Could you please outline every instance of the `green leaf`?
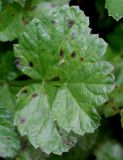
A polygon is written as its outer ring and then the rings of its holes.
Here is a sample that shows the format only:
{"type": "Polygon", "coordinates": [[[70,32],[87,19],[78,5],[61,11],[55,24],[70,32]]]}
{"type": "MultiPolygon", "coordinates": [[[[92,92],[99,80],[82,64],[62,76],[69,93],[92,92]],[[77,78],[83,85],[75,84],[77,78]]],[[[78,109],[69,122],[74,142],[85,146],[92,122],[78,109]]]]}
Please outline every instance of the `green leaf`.
{"type": "MultiPolygon", "coordinates": [[[[113,50],[110,46],[107,50],[107,55],[106,59],[108,59],[115,67],[115,71],[114,73],[116,78],[115,83],[116,88],[115,89],[110,95],[109,97],[109,101],[105,104],[103,108],[103,112],[106,117],[109,117],[114,115],[121,112],[119,111],[122,109],[123,101],[123,91],[122,93],[123,88],[122,83],[123,85],[123,72],[122,67],[123,69],[123,63],[120,53],[120,46],[118,51],[117,49],[117,45],[115,48],[113,44],[114,49],[113,50]]],[[[119,43],[118,42],[118,38],[117,41],[118,46],[121,44],[119,43]]],[[[113,38],[114,39],[115,35],[113,38]]],[[[122,51],[121,52],[122,54],[122,51]]]]}
{"type": "Polygon", "coordinates": [[[20,149],[20,145],[19,138],[15,131],[11,121],[11,115],[8,111],[3,108],[0,108],[0,157],[7,158],[7,157],[11,157],[11,158],[15,156],[16,155],[18,150],[20,149]]]}
{"type": "Polygon", "coordinates": [[[112,116],[119,113],[122,117],[123,101],[123,83],[123,62],[122,58],[123,52],[123,47],[122,42],[123,44],[123,38],[122,36],[123,32],[123,28],[121,24],[119,25],[118,25],[114,31],[115,32],[110,33],[108,37],[108,38],[110,45],[107,50],[107,53],[105,58],[111,62],[115,67],[115,71],[114,73],[116,78],[115,83],[116,83],[116,87],[113,93],[110,95],[108,103],[107,102],[103,108],[104,115],[107,117],[112,116]]]}
{"type": "Polygon", "coordinates": [[[118,20],[122,18],[123,16],[123,1],[121,0],[116,0],[118,1],[114,0],[106,0],[106,6],[105,6],[108,10],[109,15],[113,17],[114,19],[118,20]]]}
{"type": "Polygon", "coordinates": [[[66,4],[70,4],[69,3],[70,0],[61,0],[63,1],[59,0],[32,0],[32,6],[35,6],[33,12],[31,12],[29,13],[33,16],[31,17],[36,17],[41,19],[42,18],[41,14],[42,15],[48,12],[49,11],[61,6],[66,4]]]}
{"type": "Polygon", "coordinates": [[[5,108],[10,111],[13,112],[15,111],[15,107],[17,98],[16,95],[18,91],[19,90],[20,90],[20,88],[18,89],[17,87],[11,87],[7,84],[6,83],[2,85],[0,85],[0,108],[5,108]]]}
{"type": "Polygon", "coordinates": [[[6,52],[2,53],[0,51],[0,83],[7,81],[11,81],[17,78],[18,74],[18,72],[14,64],[14,57],[13,52],[9,51],[8,52],[4,53],[6,52]]]}
{"type": "Polygon", "coordinates": [[[68,151],[72,144],[73,146],[72,142],[69,142],[69,139],[65,139],[63,135],[59,135],[64,133],[59,133],[59,132],[53,118],[51,113],[50,108],[51,107],[48,101],[52,100],[52,96],[48,98],[49,97],[46,97],[52,95],[54,91],[54,86],[53,88],[49,86],[46,91],[45,90],[44,86],[43,86],[36,84],[34,85],[33,85],[23,89],[20,93],[17,106],[19,108],[17,109],[21,108],[21,112],[19,111],[16,113],[15,120],[15,125],[19,125],[18,129],[23,136],[28,134],[29,139],[35,148],[41,147],[44,152],[48,153],[52,152],[58,154],[59,154],[63,152],[64,151],[68,151]],[[45,92],[50,93],[47,95],[45,92]],[[27,98],[29,95],[29,99],[27,98]]]}
{"type": "Polygon", "coordinates": [[[114,77],[112,74],[113,66],[107,62],[102,60],[101,59],[106,49],[106,43],[96,35],[90,34],[88,19],[78,7],[63,6],[63,7],[54,10],[42,17],[42,20],[34,19],[26,28],[19,40],[19,44],[15,45],[15,55],[18,61],[18,68],[25,74],[35,80],[35,84],[29,85],[18,94],[17,109],[15,117],[15,126],[16,124],[22,136],[27,135],[31,143],[36,148],[40,147],[44,151],[47,153],[51,153],[60,154],[66,151],[74,145],[78,136],[87,133],[92,133],[100,124],[100,116],[97,111],[98,107],[108,100],[107,94],[111,92],[114,87],[113,83],[114,77]]]}
{"type": "Polygon", "coordinates": [[[122,160],[123,156],[123,148],[118,142],[111,140],[106,140],[108,141],[104,141],[104,143],[100,144],[96,150],[95,152],[96,158],[96,160],[122,160]]]}
{"type": "Polygon", "coordinates": [[[0,85],[0,108],[5,108],[9,110],[14,110],[15,109],[16,99],[15,95],[11,93],[10,89],[7,84],[3,84],[5,85],[0,85]]]}
{"type": "Polygon", "coordinates": [[[0,41],[8,41],[8,40],[10,41],[18,37],[19,34],[22,30],[24,25],[24,21],[25,21],[23,17],[23,13],[21,8],[20,7],[16,5],[17,6],[11,5],[6,5],[2,12],[0,12],[1,21],[0,26],[0,41]]]}
{"type": "Polygon", "coordinates": [[[67,4],[68,0],[62,0],[64,1],[56,0],[49,1],[39,0],[33,0],[30,2],[28,2],[26,8],[21,8],[25,6],[26,1],[24,0],[14,0],[19,3],[20,3],[22,7],[16,4],[6,3],[3,8],[1,12],[0,13],[0,18],[1,16],[0,22],[1,20],[0,27],[0,41],[4,42],[5,41],[11,41],[17,38],[23,30],[23,27],[27,24],[28,24],[30,20],[31,20],[35,17],[41,18],[43,14],[44,14],[48,11],[53,9],[61,5],[67,4]]]}

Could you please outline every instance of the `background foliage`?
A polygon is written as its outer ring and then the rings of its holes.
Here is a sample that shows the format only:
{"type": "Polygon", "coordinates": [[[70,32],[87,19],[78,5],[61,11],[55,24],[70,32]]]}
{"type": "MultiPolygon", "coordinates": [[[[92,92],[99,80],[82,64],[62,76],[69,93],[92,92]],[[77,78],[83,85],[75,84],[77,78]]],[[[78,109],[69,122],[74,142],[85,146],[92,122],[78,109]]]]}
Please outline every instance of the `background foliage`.
{"type": "MultiPolygon", "coordinates": [[[[5,159],[22,160],[78,160],[123,160],[123,73],[123,14],[123,0],[93,0],[95,1],[86,0],[61,0],[0,0],[0,157],[5,159]],[[64,110],[59,112],[58,106],[64,101],[66,97],[60,95],[66,94],[70,103],[68,106],[76,103],[77,101],[84,111],[85,108],[81,106],[79,97],[81,93],[77,92],[79,87],[73,88],[75,82],[79,80],[80,82],[84,79],[86,85],[86,78],[81,79],[80,77],[75,78],[73,73],[70,82],[68,75],[76,68],[76,74],[81,65],[78,61],[82,60],[85,65],[85,71],[83,68],[83,73],[79,71],[78,75],[88,76],[88,72],[87,68],[90,68],[88,61],[91,62],[91,66],[96,63],[99,69],[99,75],[87,82],[91,83],[98,80],[103,83],[103,87],[107,89],[106,93],[110,93],[108,102],[103,88],[94,87],[93,90],[97,90],[96,96],[86,95],[86,91],[84,87],[84,101],[91,99],[90,103],[86,104],[86,111],[89,115],[89,119],[84,114],[84,125],[80,128],[76,125],[72,132],[70,127],[72,120],[68,126],[63,111],[68,107],[64,105],[64,110]],[[53,29],[52,25],[56,23],[53,19],[52,11],[67,3],[71,6],[76,5],[80,7],[89,18],[89,30],[88,25],[88,20],[82,12],[83,19],[80,18],[80,12],[76,10],[72,11],[66,9],[56,11],[58,28],[53,29]],[[68,21],[66,31],[71,33],[64,42],[64,34],[60,32],[66,24],[61,23],[62,19],[62,14],[65,14],[65,20],[73,16],[76,23],[74,31],[78,36],[71,40],[72,33],[71,28],[73,21],[68,21]],[[72,63],[76,55],[71,46],[74,44],[74,48],[77,52],[81,51],[81,43],[85,49],[86,39],[90,44],[90,48],[85,57],[81,57],[72,63]],[[51,124],[55,128],[48,138],[52,142],[52,146],[48,145],[48,139],[37,139],[33,139],[40,135],[45,138],[45,134],[49,132],[51,124]],[[61,57],[58,67],[54,67],[53,64],[58,62],[57,55],[54,56],[54,59],[50,56],[49,51],[53,53],[56,45],[61,57]],[[40,29],[48,33],[50,29],[53,33],[50,38],[50,41],[40,36],[40,29]],[[54,117],[58,122],[58,124],[54,123],[47,104],[47,100],[52,104],[54,117]],[[112,64],[114,68],[113,74],[115,75],[115,90],[111,93],[112,88],[112,81],[113,77],[109,79],[109,74],[113,69],[112,64]],[[69,63],[70,70],[67,70],[62,59],[64,56],[63,46],[65,49],[65,54],[66,58],[69,63]],[[40,116],[40,112],[46,114],[41,120],[34,113],[32,106],[36,106],[35,107],[40,116]],[[49,56],[40,58],[38,53],[43,50],[49,56]],[[106,52],[103,58],[99,61],[99,55],[103,55],[107,44],[100,38],[104,39],[108,45],[106,52]],[[51,152],[59,154],[67,150],[71,148],[68,152],[61,155],[47,154],[51,152]],[[41,121],[46,121],[43,129],[39,132],[41,121]],[[106,64],[101,68],[99,64],[103,63],[108,60],[112,65],[106,64]],[[38,111],[37,103],[42,108],[43,104],[46,109],[38,111]],[[46,85],[40,83],[43,78],[47,81],[46,85]],[[64,86],[67,83],[72,83],[72,88],[64,86]],[[78,94],[75,99],[70,95],[70,90],[74,95],[78,94]],[[33,130],[36,135],[30,134],[27,130],[33,130]],[[54,96],[58,87],[60,88],[56,97],[54,96]],[[43,60],[43,62],[37,64],[37,59],[43,60]],[[26,55],[27,50],[34,56],[26,55]],[[48,100],[45,98],[46,92],[50,98],[48,100]],[[106,74],[109,81],[103,80],[106,74]],[[100,37],[90,34],[90,30],[92,34],[99,34],[100,37]],[[71,58],[69,58],[68,51],[71,51],[71,58]],[[64,45],[58,47],[62,40],[64,45]],[[51,15],[46,16],[50,9],[51,15]],[[60,144],[62,138],[65,144],[60,144]],[[57,143],[57,148],[51,150],[57,143]],[[89,53],[94,50],[91,57],[89,53]],[[28,121],[25,123],[24,115],[28,121]],[[85,132],[83,136],[78,135],[85,132]],[[26,33],[21,36],[21,32],[26,33]],[[43,70],[38,69],[43,66],[43,70]],[[104,86],[107,82],[109,86],[104,86]],[[54,140],[54,135],[58,137],[54,140]],[[84,39],[81,37],[84,33],[84,39]],[[60,152],[59,145],[62,148],[60,152]],[[77,91],[74,93],[74,88],[77,91]],[[43,63],[48,61],[50,63],[43,63]],[[32,102],[32,96],[34,99],[32,102]],[[30,62],[30,57],[32,58],[30,62]],[[35,64],[38,66],[33,66],[35,64]],[[63,114],[58,114],[63,112],[63,114]]],[[[75,113],[75,108],[71,118],[77,120],[75,113]]],[[[89,75],[92,75],[94,67],[93,67],[89,75]]]]}

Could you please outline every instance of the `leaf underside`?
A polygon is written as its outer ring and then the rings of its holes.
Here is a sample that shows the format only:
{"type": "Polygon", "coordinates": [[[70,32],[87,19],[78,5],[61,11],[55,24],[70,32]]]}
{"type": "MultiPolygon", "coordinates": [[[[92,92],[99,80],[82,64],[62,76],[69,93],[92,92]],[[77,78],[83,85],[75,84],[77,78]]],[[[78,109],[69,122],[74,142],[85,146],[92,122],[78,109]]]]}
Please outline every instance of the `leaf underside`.
{"type": "Polygon", "coordinates": [[[114,77],[111,73],[113,69],[112,65],[105,61],[101,60],[101,59],[105,52],[107,44],[96,35],[90,34],[90,30],[88,27],[89,23],[88,19],[78,7],[63,6],[48,13],[40,20],[39,19],[35,19],[29,24],[21,35],[19,40],[19,44],[15,45],[14,49],[17,60],[18,61],[17,66],[23,73],[35,80],[35,83],[22,89],[18,95],[17,108],[14,124],[18,126],[19,131],[22,136],[27,135],[32,145],[36,148],[40,147],[44,152],[49,153],[61,154],[70,148],[75,145],[78,135],[83,135],[86,133],[92,133],[100,124],[100,116],[97,111],[98,107],[107,101],[107,95],[112,91],[114,87],[113,83],[114,77]]]}

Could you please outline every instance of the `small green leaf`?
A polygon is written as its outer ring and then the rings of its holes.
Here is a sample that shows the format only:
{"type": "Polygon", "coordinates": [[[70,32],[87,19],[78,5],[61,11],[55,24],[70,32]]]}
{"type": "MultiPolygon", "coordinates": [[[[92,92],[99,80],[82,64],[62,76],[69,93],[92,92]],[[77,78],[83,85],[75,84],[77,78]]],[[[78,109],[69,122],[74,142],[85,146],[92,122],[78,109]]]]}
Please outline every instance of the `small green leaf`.
{"type": "Polygon", "coordinates": [[[109,34],[108,38],[110,45],[108,48],[106,53],[107,53],[105,58],[111,62],[115,67],[115,76],[116,78],[115,83],[116,87],[114,91],[113,91],[109,97],[109,101],[107,102],[103,108],[103,112],[106,117],[112,116],[119,113],[122,117],[123,101],[123,62],[122,58],[123,52],[123,44],[122,46],[123,40],[123,36],[122,38],[123,31],[123,27],[122,25],[118,25],[114,31],[113,33],[109,34]]]}
{"type": "Polygon", "coordinates": [[[118,20],[122,18],[123,16],[123,0],[106,0],[106,7],[108,10],[109,15],[113,17],[114,19],[118,20]]]}
{"type": "Polygon", "coordinates": [[[11,121],[11,115],[8,111],[3,108],[0,108],[0,157],[6,158],[10,157],[10,158],[14,157],[17,153],[17,152],[20,148],[20,145],[19,138],[15,131],[14,132],[14,128],[11,121]]]}
{"type": "Polygon", "coordinates": [[[60,154],[66,151],[74,145],[79,135],[83,135],[86,133],[92,133],[100,124],[100,116],[97,111],[98,107],[108,100],[108,95],[114,88],[113,82],[115,77],[112,74],[113,66],[107,62],[102,60],[101,59],[105,52],[107,44],[96,35],[90,34],[89,24],[88,19],[78,7],[63,6],[52,11],[42,17],[42,20],[35,19],[29,24],[21,35],[19,40],[19,44],[15,45],[15,55],[19,61],[19,65],[18,68],[25,74],[35,80],[35,84],[30,85],[26,87],[18,94],[17,109],[15,117],[15,126],[16,124],[22,136],[27,135],[31,143],[36,148],[40,147],[44,151],[47,153],[51,153],[60,154]]]}

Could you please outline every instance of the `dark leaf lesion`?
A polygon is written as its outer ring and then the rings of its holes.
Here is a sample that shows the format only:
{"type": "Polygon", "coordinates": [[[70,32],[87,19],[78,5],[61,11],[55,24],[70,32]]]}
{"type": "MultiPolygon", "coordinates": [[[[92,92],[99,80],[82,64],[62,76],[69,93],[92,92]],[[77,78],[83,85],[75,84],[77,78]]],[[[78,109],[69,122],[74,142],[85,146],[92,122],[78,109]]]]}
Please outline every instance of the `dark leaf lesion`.
{"type": "Polygon", "coordinates": [[[24,118],[20,118],[20,124],[24,124],[26,121],[26,119],[24,118]]]}
{"type": "Polygon", "coordinates": [[[77,54],[74,50],[71,54],[72,59],[73,58],[76,58],[77,54]]]}
{"type": "Polygon", "coordinates": [[[22,22],[25,26],[26,25],[29,23],[29,20],[23,16],[22,18],[22,22]]]}
{"type": "Polygon", "coordinates": [[[26,94],[28,92],[27,89],[23,89],[21,92],[22,94],[26,94]]]}
{"type": "Polygon", "coordinates": [[[34,66],[33,62],[31,61],[30,60],[29,65],[32,69],[34,66]]]}
{"type": "Polygon", "coordinates": [[[71,19],[67,20],[68,29],[69,28],[70,28],[74,25],[74,21],[71,19]]]}
{"type": "Polygon", "coordinates": [[[32,96],[32,98],[34,98],[38,96],[38,94],[37,93],[33,93],[32,96]]]}
{"type": "Polygon", "coordinates": [[[64,50],[62,48],[60,51],[60,57],[64,57],[64,50]]]}
{"type": "Polygon", "coordinates": [[[80,57],[80,58],[81,63],[84,59],[83,57],[80,57]]]}
{"type": "Polygon", "coordinates": [[[56,21],[52,19],[51,22],[52,25],[55,25],[56,23],[56,21]]]}
{"type": "Polygon", "coordinates": [[[15,66],[16,64],[17,69],[22,69],[23,67],[22,63],[21,62],[21,58],[20,57],[16,57],[14,61],[15,66]]]}

